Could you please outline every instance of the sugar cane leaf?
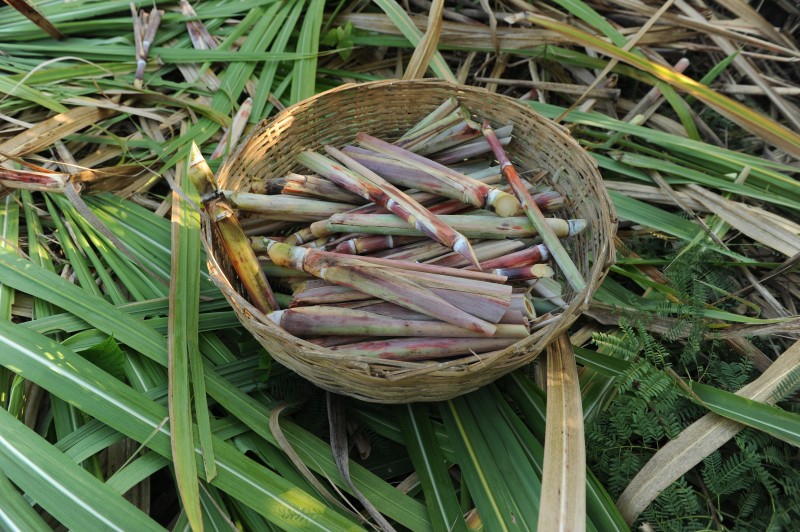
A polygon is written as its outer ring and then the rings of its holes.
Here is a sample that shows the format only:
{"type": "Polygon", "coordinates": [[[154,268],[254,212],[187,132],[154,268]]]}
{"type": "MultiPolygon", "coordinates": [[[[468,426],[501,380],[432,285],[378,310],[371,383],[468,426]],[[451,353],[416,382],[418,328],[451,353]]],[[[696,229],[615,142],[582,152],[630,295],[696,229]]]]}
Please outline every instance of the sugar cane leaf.
{"type": "Polygon", "coordinates": [[[294,103],[314,95],[316,91],[315,87],[317,56],[319,45],[319,37],[325,0],[309,0],[309,6],[305,15],[298,39],[297,53],[311,56],[295,62],[291,95],[291,102],[294,103]]]}
{"type": "Polygon", "coordinates": [[[3,502],[2,512],[0,510],[0,526],[8,530],[23,530],[35,532],[46,532],[52,530],[36,512],[29,503],[12,484],[4,474],[0,470],[0,498],[3,502]]]}
{"type": "MultiPolygon", "coordinates": [[[[408,15],[395,0],[375,0],[375,3],[385,12],[400,31],[411,43],[414,47],[418,46],[423,36],[422,32],[416,28],[408,15]]],[[[456,78],[441,55],[437,50],[431,61],[431,68],[437,76],[452,82],[456,82],[456,78]]]]}
{"type": "MultiPolygon", "coordinates": [[[[67,527],[74,528],[164,530],[154,521],[120,496],[109,492],[99,480],[73,462],[3,409],[0,409],[0,469],[27,494],[67,527]]],[[[5,352],[11,352],[15,349],[28,349],[23,345],[4,338],[5,352]]],[[[4,335],[14,335],[10,330],[13,326],[3,324],[4,335]]],[[[10,360],[5,360],[4,365],[9,364],[10,360]]]]}
{"type": "MultiPolygon", "coordinates": [[[[190,368],[190,358],[196,355],[195,365],[203,363],[199,360],[198,329],[199,309],[200,223],[199,212],[177,192],[172,193],[172,212],[171,267],[169,305],[169,405],[172,455],[178,489],[184,511],[192,530],[203,530],[197,467],[194,456],[195,447],[193,431],[190,368]]],[[[176,186],[182,186],[188,198],[196,201],[197,195],[192,184],[182,171],[182,179],[176,182],[176,186]]],[[[213,449],[204,447],[204,460],[207,478],[213,479],[215,471],[207,465],[213,462],[213,449]]],[[[204,418],[205,444],[210,443],[207,409],[198,410],[198,418],[204,418]]],[[[202,369],[193,373],[199,373],[202,381],[202,369]]]]}
{"type": "Polygon", "coordinates": [[[585,32],[562,23],[531,14],[526,17],[527,21],[558,32],[584,44],[651,74],[678,89],[685,91],[750,132],[764,139],[768,142],[795,156],[800,156],[800,135],[757,112],[683,75],[605,42],[585,32]]]}
{"type": "MultiPolygon", "coordinates": [[[[425,506],[408,496],[401,494],[392,486],[356,463],[350,463],[350,472],[354,484],[376,507],[380,512],[412,530],[427,529],[431,527],[425,506]]],[[[276,441],[264,423],[264,419],[269,419],[271,409],[236,389],[226,386],[226,381],[218,378],[209,379],[207,373],[207,385],[210,395],[229,411],[265,440],[275,445],[276,441]]],[[[345,491],[349,489],[341,478],[331,454],[331,447],[301,427],[288,421],[282,421],[281,426],[285,436],[301,459],[312,469],[323,475],[345,491]]]]}
{"type": "MultiPolygon", "coordinates": [[[[545,436],[546,399],[544,392],[535,385],[528,377],[518,370],[504,379],[505,388],[521,411],[525,423],[539,442],[544,442],[545,436]]],[[[589,522],[599,531],[614,530],[621,531],[628,530],[628,527],[608,493],[587,466],[586,470],[586,511],[589,522]]],[[[543,444],[539,443],[542,449],[543,456],[543,444]]]]}
{"type": "MultiPolygon", "coordinates": [[[[0,238],[0,246],[11,251],[18,245],[19,235],[19,214],[18,193],[14,192],[2,199],[0,205],[0,238]]],[[[0,282],[0,320],[11,321],[12,308],[14,301],[14,290],[0,282]]],[[[5,375],[0,380],[0,390],[5,390],[5,375]]]]}
{"type": "MultiPolygon", "coordinates": [[[[0,350],[0,364],[9,367],[66,400],[78,404],[83,411],[152,449],[163,456],[171,456],[168,430],[163,422],[167,417],[167,410],[138,392],[115,380],[68,349],[34,332],[13,324],[0,323],[0,340],[7,348],[0,350]]],[[[215,438],[214,443],[219,473],[212,483],[276,523],[293,528],[318,529],[332,528],[343,530],[359,529],[352,522],[327,508],[324,504],[241,454],[222,440],[215,438]]],[[[202,460],[201,449],[195,448],[195,457],[198,462],[202,460]]]]}
{"type": "Polygon", "coordinates": [[[408,404],[397,407],[396,412],[401,431],[424,492],[433,528],[437,531],[466,530],[466,524],[445,465],[445,461],[426,407],[416,404],[408,404]]]}
{"type": "Polygon", "coordinates": [[[456,454],[456,463],[460,466],[483,523],[489,530],[535,529],[540,483],[531,463],[524,457],[524,453],[502,417],[487,390],[480,390],[465,397],[457,398],[441,404],[440,411],[456,454]]]}

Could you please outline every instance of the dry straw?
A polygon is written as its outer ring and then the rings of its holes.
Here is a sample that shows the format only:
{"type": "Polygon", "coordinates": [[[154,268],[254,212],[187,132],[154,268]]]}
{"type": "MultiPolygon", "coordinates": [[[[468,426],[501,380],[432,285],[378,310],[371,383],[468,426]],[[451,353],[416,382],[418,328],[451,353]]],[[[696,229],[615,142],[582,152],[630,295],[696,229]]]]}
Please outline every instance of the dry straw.
{"type": "MultiPolygon", "coordinates": [[[[324,145],[344,146],[353,143],[359,131],[393,142],[449,98],[455,97],[458,104],[491,120],[494,126],[513,125],[514,138],[505,148],[519,170],[543,170],[559,177],[548,185],[565,198],[564,206],[553,214],[560,219],[585,219],[588,229],[564,242],[587,286],[581,292],[567,292],[563,297],[567,305],[563,312],[526,338],[477,356],[454,346],[453,353],[465,353],[459,360],[389,360],[377,358],[370,342],[327,348],[292,336],[249,303],[213,231],[204,231],[212,277],[231,303],[242,323],[279,362],[325,389],[374,402],[391,403],[442,400],[472,391],[533,360],[554,338],[565,331],[583,311],[614,259],[612,238],[616,228],[616,216],[594,162],[564,130],[531,110],[522,102],[480,89],[436,80],[415,81],[384,81],[339,87],[289,107],[271,120],[262,122],[225,161],[218,176],[221,189],[244,192],[264,189],[268,181],[302,170],[295,157],[306,150],[322,151],[324,145]]],[[[563,280],[563,273],[556,268],[556,277],[563,280]]]]}

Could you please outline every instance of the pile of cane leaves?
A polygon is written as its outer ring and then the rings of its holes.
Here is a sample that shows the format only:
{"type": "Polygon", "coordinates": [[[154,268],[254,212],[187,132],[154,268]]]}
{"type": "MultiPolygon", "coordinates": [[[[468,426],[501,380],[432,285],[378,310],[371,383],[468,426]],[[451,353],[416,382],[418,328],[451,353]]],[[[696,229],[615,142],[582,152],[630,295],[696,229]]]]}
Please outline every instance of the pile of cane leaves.
{"type": "Polygon", "coordinates": [[[408,1],[241,0],[138,2],[112,0],[8,2],[36,6],[38,26],[9,5],[0,11],[0,528],[19,529],[300,529],[521,530],[560,520],[595,530],[787,529],[800,518],[800,410],[795,392],[800,379],[800,216],[800,128],[797,30],[800,10],[789,0],[637,1],[408,1]],[[484,87],[528,102],[533,110],[562,123],[596,159],[618,212],[617,262],[570,335],[579,378],[587,467],[570,473],[586,491],[585,512],[565,518],[543,503],[548,380],[555,389],[546,357],[476,392],[443,403],[381,406],[344,398],[352,484],[343,478],[332,451],[326,393],[279,366],[243,329],[206,272],[196,194],[185,181],[187,151],[194,140],[215,169],[248,129],[290,104],[345,83],[418,75],[428,64],[427,75],[484,87]],[[134,18],[155,7],[163,11],[138,84],[134,18]],[[58,41],[45,32],[51,25],[64,36],[58,41]]]}

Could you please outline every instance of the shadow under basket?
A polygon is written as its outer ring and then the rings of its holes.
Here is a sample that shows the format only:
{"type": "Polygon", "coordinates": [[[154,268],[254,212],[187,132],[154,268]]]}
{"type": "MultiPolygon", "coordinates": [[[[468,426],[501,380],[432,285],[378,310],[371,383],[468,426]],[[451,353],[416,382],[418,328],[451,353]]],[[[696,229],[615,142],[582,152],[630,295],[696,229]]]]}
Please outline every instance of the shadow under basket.
{"type": "Polygon", "coordinates": [[[555,216],[565,218],[584,218],[588,227],[583,233],[563,241],[587,285],[580,293],[572,293],[555,265],[557,279],[562,281],[568,306],[554,321],[503,351],[443,361],[400,361],[351,356],[324,348],[292,336],[273,323],[249,303],[213,232],[204,227],[203,238],[208,252],[210,273],[235,311],[240,321],[277,361],[324,389],[372,402],[393,403],[445,400],[475,390],[532,361],[579,317],[614,260],[613,238],[616,228],[616,215],[594,161],[564,129],[533,111],[523,102],[476,88],[435,80],[385,81],[343,86],[320,94],[288,108],[270,120],[262,121],[225,161],[217,176],[222,189],[246,192],[255,184],[301,170],[294,157],[304,150],[320,151],[326,143],[339,147],[352,142],[360,131],[392,142],[448,98],[455,97],[476,116],[488,118],[495,127],[513,124],[513,140],[506,149],[519,171],[549,170],[550,186],[566,198],[565,205],[555,216]]]}

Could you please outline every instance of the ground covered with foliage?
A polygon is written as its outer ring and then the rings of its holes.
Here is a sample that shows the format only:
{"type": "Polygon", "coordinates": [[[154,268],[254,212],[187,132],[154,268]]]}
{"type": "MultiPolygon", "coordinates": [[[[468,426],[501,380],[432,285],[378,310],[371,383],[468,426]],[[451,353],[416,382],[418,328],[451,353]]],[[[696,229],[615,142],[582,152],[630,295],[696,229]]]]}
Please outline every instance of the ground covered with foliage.
{"type": "Polygon", "coordinates": [[[16,0],[0,10],[0,528],[23,529],[297,529],[520,530],[564,521],[593,530],[791,530],[800,519],[800,408],[796,391],[800,378],[800,210],[799,9],[791,0],[598,0],[400,1],[228,0],[165,2],[16,0]],[[586,458],[576,477],[586,493],[585,513],[566,516],[540,505],[546,462],[547,356],[476,392],[443,403],[384,406],[330,396],[274,362],[239,323],[208,275],[199,241],[199,217],[171,187],[182,181],[192,140],[198,144],[213,170],[254,125],[298,101],[346,83],[404,77],[438,77],[507,94],[563,125],[597,161],[620,220],[615,265],[570,334],[579,376],[586,458]],[[344,428],[329,425],[330,402],[347,415],[344,428]],[[183,215],[180,232],[169,222],[183,215]],[[331,445],[345,435],[350,446],[331,445]]]}

